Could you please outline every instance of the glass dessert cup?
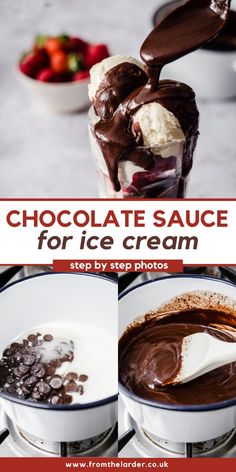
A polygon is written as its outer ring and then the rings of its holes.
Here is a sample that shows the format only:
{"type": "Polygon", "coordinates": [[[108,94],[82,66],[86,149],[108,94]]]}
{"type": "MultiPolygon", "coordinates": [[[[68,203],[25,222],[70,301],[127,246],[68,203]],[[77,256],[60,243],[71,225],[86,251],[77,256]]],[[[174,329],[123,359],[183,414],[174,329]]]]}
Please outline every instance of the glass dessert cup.
{"type": "Polygon", "coordinates": [[[96,164],[98,184],[98,190],[100,198],[184,198],[185,196],[188,176],[183,177],[183,160],[185,141],[171,141],[164,145],[148,146],[137,146],[136,148],[138,153],[143,152],[150,156],[154,157],[154,164],[148,171],[140,167],[130,160],[125,160],[125,154],[119,163],[118,177],[121,188],[119,192],[115,190],[107,169],[106,163],[101,150],[94,134],[94,127],[98,119],[91,106],[89,114],[89,131],[92,154],[96,164]]]}

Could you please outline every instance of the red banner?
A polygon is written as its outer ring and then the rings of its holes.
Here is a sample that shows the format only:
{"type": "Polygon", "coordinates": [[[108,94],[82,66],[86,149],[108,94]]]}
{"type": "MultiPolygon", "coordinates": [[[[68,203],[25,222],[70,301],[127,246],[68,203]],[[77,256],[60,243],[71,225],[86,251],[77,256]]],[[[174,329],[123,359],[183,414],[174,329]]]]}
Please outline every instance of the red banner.
{"type": "Polygon", "coordinates": [[[116,471],[122,468],[129,471],[133,471],[145,469],[155,470],[159,469],[177,472],[198,472],[201,470],[214,470],[214,472],[221,472],[225,470],[228,472],[235,472],[236,463],[236,459],[229,459],[213,458],[181,459],[137,458],[125,458],[121,459],[113,458],[0,458],[0,469],[4,472],[42,472],[42,470],[45,472],[73,470],[80,470],[86,469],[90,471],[98,469],[105,469],[110,471],[116,471]]]}
{"type": "Polygon", "coordinates": [[[125,272],[169,272],[167,273],[176,272],[183,272],[183,260],[101,260],[53,260],[53,270],[56,272],[125,272]]]}

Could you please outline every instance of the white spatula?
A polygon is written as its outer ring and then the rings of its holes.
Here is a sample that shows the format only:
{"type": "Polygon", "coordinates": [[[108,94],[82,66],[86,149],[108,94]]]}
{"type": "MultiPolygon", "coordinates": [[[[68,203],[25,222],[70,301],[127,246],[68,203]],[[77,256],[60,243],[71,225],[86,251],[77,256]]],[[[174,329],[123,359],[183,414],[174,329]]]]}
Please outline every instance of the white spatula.
{"type": "Polygon", "coordinates": [[[175,384],[188,382],[204,374],[229,363],[236,361],[236,342],[228,342],[222,341],[206,333],[195,333],[195,334],[184,337],[182,348],[182,365],[180,371],[171,383],[175,384]]]}

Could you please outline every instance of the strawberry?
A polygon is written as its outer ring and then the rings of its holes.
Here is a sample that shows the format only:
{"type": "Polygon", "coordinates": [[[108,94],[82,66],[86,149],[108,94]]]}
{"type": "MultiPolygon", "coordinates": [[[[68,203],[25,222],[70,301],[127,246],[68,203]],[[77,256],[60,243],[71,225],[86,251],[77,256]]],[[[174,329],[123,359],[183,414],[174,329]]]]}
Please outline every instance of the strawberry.
{"type": "Polygon", "coordinates": [[[41,69],[47,67],[48,63],[48,62],[47,58],[45,54],[42,50],[38,50],[40,51],[32,52],[26,55],[20,63],[19,66],[20,70],[26,75],[32,78],[34,78],[41,69]]]}
{"type": "Polygon", "coordinates": [[[85,57],[86,68],[89,69],[94,65],[99,62],[106,58],[110,55],[108,48],[105,44],[93,44],[89,45],[86,52],[85,57]]]}
{"type": "Polygon", "coordinates": [[[50,68],[46,68],[44,69],[43,69],[37,74],[36,79],[43,82],[54,82],[56,78],[55,74],[50,68]]]}
{"type": "Polygon", "coordinates": [[[67,72],[62,72],[60,73],[55,73],[54,83],[55,82],[60,83],[64,82],[68,82],[72,81],[72,77],[71,73],[67,72]]]}
{"type": "Polygon", "coordinates": [[[64,49],[68,51],[76,52],[84,54],[86,51],[88,47],[88,43],[85,41],[78,37],[70,37],[66,43],[65,44],[63,48],[64,49]]]}
{"type": "Polygon", "coordinates": [[[49,37],[45,43],[44,46],[49,56],[50,56],[55,53],[59,51],[61,51],[61,42],[59,38],[57,38],[49,37]]]}
{"type": "Polygon", "coordinates": [[[56,51],[55,53],[51,55],[51,67],[54,72],[61,73],[68,71],[68,58],[66,54],[62,51],[56,51]]]}
{"type": "Polygon", "coordinates": [[[76,72],[73,77],[74,82],[75,81],[79,81],[87,79],[89,76],[90,75],[88,70],[83,71],[77,72],[76,72]]]}

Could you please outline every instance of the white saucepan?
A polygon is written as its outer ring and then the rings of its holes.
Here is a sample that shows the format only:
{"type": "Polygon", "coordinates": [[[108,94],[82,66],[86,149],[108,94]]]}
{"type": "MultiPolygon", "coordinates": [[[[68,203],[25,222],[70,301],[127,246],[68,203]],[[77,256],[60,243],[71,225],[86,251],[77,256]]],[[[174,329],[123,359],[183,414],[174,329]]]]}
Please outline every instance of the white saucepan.
{"type": "MultiPolygon", "coordinates": [[[[26,278],[12,284],[0,291],[0,354],[13,339],[23,332],[37,325],[54,322],[77,322],[86,323],[105,330],[116,338],[117,334],[117,283],[107,278],[93,274],[48,273],[26,278]]],[[[7,415],[23,430],[45,440],[52,441],[69,442],[92,437],[109,429],[117,421],[117,395],[114,391],[114,395],[94,402],[86,404],[56,405],[56,406],[40,403],[31,403],[13,396],[6,393],[0,393],[0,402],[7,415]]]]}
{"type": "MultiPolygon", "coordinates": [[[[124,385],[120,384],[120,393],[128,411],[138,424],[151,434],[170,441],[179,442],[192,442],[205,441],[219,436],[236,427],[236,388],[234,399],[207,405],[190,405],[184,406],[163,404],[143,399],[128,391],[124,385]]],[[[145,283],[125,292],[120,296],[119,305],[119,330],[120,336],[134,320],[157,308],[171,299],[186,292],[201,291],[207,292],[205,301],[210,293],[214,292],[223,296],[227,297],[229,303],[236,304],[236,286],[229,282],[207,277],[182,275],[180,276],[166,277],[145,283]]]]}

